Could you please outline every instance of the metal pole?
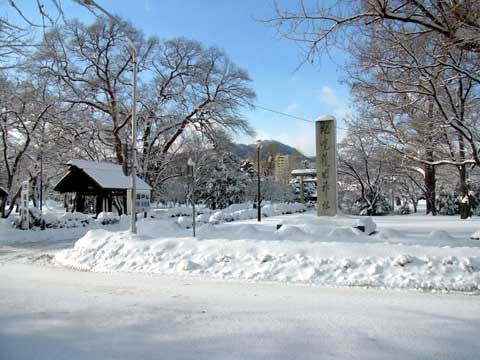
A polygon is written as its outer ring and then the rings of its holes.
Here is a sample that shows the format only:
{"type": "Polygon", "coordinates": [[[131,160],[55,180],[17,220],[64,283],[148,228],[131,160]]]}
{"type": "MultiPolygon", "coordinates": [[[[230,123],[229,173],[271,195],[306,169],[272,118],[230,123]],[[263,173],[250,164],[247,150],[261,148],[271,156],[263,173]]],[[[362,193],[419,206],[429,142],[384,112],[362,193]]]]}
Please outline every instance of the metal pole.
{"type": "Polygon", "coordinates": [[[393,175],[392,174],[391,181],[392,179],[391,194],[392,209],[392,213],[394,213],[395,207],[394,190],[394,182],[395,180],[393,175]]]}
{"type": "Polygon", "coordinates": [[[136,141],[137,132],[136,113],[136,93],[137,71],[136,55],[136,51],[132,46],[133,75],[132,84],[132,161],[131,184],[131,194],[132,198],[131,205],[131,233],[135,234],[137,233],[136,220],[136,166],[137,162],[136,141]]]}
{"type": "Polygon", "coordinates": [[[260,195],[261,197],[260,188],[260,146],[258,146],[257,149],[257,218],[258,222],[261,222],[261,213],[260,202],[261,204],[260,195]]]}
{"type": "Polygon", "coordinates": [[[42,149],[40,153],[40,195],[39,204],[40,212],[42,212],[43,205],[42,207],[43,201],[43,142],[42,144],[42,149]]]}
{"type": "Polygon", "coordinates": [[[42,214],[43,206],[43,158],[45,139],[45,121],[43,117],[42,122],[42,136],[41,140],[40,157],[40,199],[40,203],[39,205],[40,211],[42,214]]]}
{"type": "Polygon", "coordinates": [[[197,236],[196,235],[196,221],[195,202],[195,170],[193,165],[192,168],[192,210],[193,220],[192,218],[193,237],[197,236]]]}

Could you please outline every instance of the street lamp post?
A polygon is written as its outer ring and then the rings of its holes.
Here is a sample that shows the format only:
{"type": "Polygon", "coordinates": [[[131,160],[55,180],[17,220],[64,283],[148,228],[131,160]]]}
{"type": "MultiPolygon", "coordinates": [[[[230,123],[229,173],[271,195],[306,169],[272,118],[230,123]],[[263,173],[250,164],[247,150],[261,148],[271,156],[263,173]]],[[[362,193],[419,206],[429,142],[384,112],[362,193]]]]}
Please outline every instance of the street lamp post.
{"type": "Polygon", "coordinates": [[[258,139],[256,148],[257,150],[257,218],[258,222],[261,222],[261,197],[260,176],[260,158],[261,140],[259,140],[258,139]]]}
{"type": "Polygon", "coordinates": [[[395,211],[395,202],[394,191],[395,181],[396,179],[394,175],[392,175],[391,178],[391,197],[392,209],[392,213],[396,212],[395,211]]]}
{"type": "Polygon", "coordinates": [[[197,236],[196,235],[196,222],[195,201],[195,163],[190,157],[187,162],[188,169],[190,170],[187,172],[191,174],[192,188],[191,202],[192,204],[192,221],[193,237],[197,236]]]}
{"type": "MultiPolygon", "coordinates": [[[[135,45],[133,41],[128,34],[129,33],[123,32],[128,42],[132,58],[132,124],[131,128],[132,132],[132,146],[131,153],[132,151],[131,188],[131,222],[130,229],[131,233],[135,234],[137,233],[136,218],[136,166],[137,162],[136,143],[137,132],[136,113],[136,103],[137,63],[137,53],[135,45]]],[[[99,5],[93,0],[75,0],[80,4],[89,8],[95,8],[97,9],[118,25],[122,26],[119,18],[115,16],[99,5]]]]}

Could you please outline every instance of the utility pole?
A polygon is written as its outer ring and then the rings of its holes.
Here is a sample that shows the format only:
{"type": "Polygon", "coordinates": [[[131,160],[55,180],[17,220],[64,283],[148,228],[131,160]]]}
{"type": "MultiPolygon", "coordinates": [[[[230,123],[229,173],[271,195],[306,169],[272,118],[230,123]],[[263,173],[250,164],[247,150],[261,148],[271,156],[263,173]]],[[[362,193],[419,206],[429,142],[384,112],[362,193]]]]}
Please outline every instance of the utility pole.
{"type": "Polygon", "coordinates": [[[187,162],[188,171],[191,175],[192,187],[191,204],[192,202],[192,221],[193,237],[197,236],[196,235],[196,221],[195,200],[195,163],[190,157],[187,162]]]}
{"type": "Polygon", "coordinates": [[[260,174],[260,158],[261,140],[258,140],[257,143],[257,218],[258,222],[261,222],[261,195],[260,174]]]}

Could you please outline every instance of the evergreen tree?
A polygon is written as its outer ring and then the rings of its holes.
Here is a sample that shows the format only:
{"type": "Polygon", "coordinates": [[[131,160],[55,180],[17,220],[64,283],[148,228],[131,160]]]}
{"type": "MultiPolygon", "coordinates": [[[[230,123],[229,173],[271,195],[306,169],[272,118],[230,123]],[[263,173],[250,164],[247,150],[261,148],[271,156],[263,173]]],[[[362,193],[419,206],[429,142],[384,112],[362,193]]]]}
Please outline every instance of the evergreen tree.
{"type": "Polygon", "coordinates": [[[239,160],[237,156],[230,152],[227,152],[217,155],[216,160],[205,164],[198,169],[198,175],[199,182],[197,185],[198,192],[197,196],[204,201],[205,205],[211,209],[225,208],[235,203],[240,203],[244,201],[247,186],[249,179],[247,173],[242,172],[239,160]]]}

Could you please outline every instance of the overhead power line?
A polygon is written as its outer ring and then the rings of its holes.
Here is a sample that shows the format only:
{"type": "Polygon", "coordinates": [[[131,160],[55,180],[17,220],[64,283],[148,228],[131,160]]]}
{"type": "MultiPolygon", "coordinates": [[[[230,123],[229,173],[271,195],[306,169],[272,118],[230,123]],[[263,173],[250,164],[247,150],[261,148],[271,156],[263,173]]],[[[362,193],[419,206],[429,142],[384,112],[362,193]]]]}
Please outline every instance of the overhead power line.
{"type": "MultiPolygon", "coordinates": [[[[290,114],[277,110],[266,107],[259,105],[254,104],[250,104],[252,107],[264,110],[287,117],[306,122],[311,123],[315,123],[315,121],[310,119],[305,118],[290,114]]],[[[348,129],[338,126],[338,122],[336,128],[347,131],[348,129]]]]}
{"type": "Polygon", "coordinates": [[[276,110],[265,107],[264,106],[251,104],[253,107],[257,108],[274,113],[287,117],[293,118],[299,120],[306,122],[313,123],[315,123],[315,121],[297,116],[290,114],[286,113],[276,110]]]}

